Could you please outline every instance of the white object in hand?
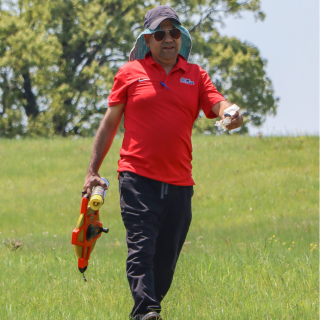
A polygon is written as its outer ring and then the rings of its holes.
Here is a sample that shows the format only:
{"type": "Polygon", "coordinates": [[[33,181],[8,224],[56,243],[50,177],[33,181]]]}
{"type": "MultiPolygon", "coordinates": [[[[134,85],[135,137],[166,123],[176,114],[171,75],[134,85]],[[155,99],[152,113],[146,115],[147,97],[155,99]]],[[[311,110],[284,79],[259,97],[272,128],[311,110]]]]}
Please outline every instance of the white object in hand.
{"type": "MultiPolygon", "coordinates": [[[[231,123],[231,119],[229,115],[222,120],[216,122],[215,125],[216,126],[225,131],[228,129],[225,127],[231,123]]],[[[227,114],[233,116],[236,112],[240,110],[240,108],[235,104],[234,104],[223,111],[225,115],[227,114]]]]}

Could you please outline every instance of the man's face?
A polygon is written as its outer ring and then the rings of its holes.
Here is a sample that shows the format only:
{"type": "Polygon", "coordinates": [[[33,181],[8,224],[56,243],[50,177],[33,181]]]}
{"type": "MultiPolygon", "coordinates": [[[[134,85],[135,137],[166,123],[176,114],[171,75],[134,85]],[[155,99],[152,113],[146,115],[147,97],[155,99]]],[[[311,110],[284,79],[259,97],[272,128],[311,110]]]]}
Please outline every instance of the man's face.
{"type": "MultiPolygon", "coordinates": [[[[145,35],[146,45],[150,48],[152,55],[157,62],[167,64],[165,63],[175,62],[179,53],[181,47],[182,41],[181,37],[176,40],[172,38],[167,32],[165,38],[161,41],[156,41],[153,35],[145,35]]],[[[174,28],[174,27],[170,19],[166,19],[160,23],[161,30],[169,30],[174,28]]]]}

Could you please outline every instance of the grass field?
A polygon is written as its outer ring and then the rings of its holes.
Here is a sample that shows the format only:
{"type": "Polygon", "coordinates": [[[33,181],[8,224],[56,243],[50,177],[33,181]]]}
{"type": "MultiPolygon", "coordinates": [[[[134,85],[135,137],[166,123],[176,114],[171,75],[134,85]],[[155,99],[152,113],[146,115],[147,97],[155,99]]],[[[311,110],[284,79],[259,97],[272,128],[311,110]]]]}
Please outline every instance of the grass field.
{"type": "MultiPolygon", "coordinates": [[[[319,250],[319,227],[318,220],[319,202],[318,137],[281,137],[261,138],[234,136],[194,136],[193,141],[193,175],[196,183],[193,201],[193,219],[190,231],[179,260],[173,284],[163,303],[163,316],[165,320],[198,319],[319,319],[319,250]]],[[[1,192],[0,221],[0,240],[5,242],[0,251],[0,319],[127,319],[132,306],[132,300],[125,273],[126,246],[124,229],[120,214],[116,168],[121,139],[117,138],[99,172],[111,182],[105,203],[101,210],[101,220],[111,231],[100,238],[90,260],[86,275],[88,282],[84,282],[77,268],[77,260],[71,244],[71,234],[79,215],[82,187],[94,139],[12,140],[0,140],[0,188],[1,192]],[[21,240],[22,247],[16,250],[10,247],[7,239],[21,240]]]]}

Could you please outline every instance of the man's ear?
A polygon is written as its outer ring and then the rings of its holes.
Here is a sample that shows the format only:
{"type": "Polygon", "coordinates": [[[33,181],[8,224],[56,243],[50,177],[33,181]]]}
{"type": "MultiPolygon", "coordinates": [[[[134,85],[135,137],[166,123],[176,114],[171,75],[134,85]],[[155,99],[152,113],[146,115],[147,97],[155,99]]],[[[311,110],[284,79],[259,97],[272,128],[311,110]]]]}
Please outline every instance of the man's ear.
{"type": "Polygon", "coordinates": [[[146,46],[150,47],[150,35],[148,34],[144,34],[145,42],[146,42],[146,46]]]}

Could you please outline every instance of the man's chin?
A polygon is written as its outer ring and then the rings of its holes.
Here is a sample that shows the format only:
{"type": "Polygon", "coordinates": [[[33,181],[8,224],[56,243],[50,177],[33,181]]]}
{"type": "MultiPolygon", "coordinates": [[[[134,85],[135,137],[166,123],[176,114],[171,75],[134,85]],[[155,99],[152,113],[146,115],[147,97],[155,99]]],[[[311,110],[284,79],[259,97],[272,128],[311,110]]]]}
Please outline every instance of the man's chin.
{"type": "Polygon", "coordinates": [[[179,53],[175,51],[173,52],[164,52],[161,54],[161,58],[165,60],[172,60],[177,58],[178,54],[179,53]]]}

